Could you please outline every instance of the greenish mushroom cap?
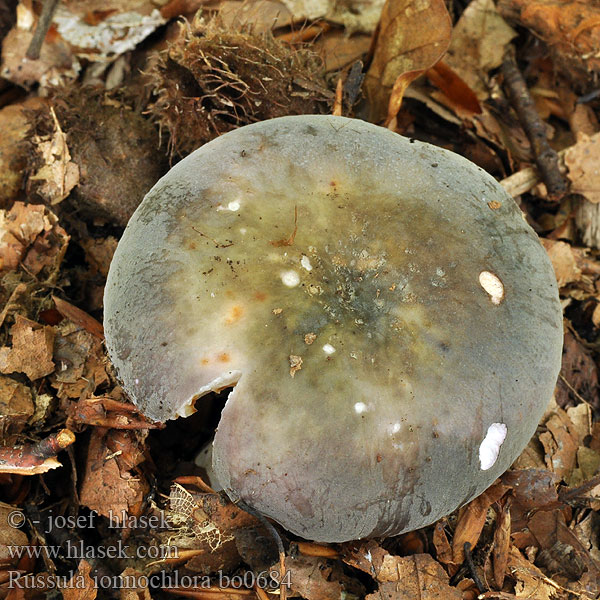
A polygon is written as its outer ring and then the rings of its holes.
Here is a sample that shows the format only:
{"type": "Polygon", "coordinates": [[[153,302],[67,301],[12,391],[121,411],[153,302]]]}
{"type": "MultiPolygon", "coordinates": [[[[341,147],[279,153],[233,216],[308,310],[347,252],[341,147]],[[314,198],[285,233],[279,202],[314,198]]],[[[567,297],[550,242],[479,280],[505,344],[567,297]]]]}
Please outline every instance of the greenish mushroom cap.
{"type": "Polygon", "coordinates": [[[112,262],[105,294],[105,326],[108,350],[127,393],[146,416],[161,421],[189,414],[205,394],[233,385],[215,436],[213,466],[219,482],[233,500],[239,499],[301,537],[326,542],[393,535],[428,525],[481,493],[511,464],[529,441],[551,396],[561,361],[562,319],[555,276],[546,253],[515,203],[492,177],[462,157],[359,120],[329,116],[291,116],[246,126],[215,139],[180,162],[150,190],[128,225],[112,262]]]}

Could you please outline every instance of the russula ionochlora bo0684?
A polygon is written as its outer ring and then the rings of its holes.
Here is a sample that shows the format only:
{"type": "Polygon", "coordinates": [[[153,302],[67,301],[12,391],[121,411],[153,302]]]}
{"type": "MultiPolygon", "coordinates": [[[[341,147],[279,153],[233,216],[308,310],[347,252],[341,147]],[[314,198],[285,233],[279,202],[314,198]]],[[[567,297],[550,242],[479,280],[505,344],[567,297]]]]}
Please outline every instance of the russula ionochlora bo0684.
{"type": "Polygon", "coordinates": [[[214,441],[213,468],[220,483],[232,500],[240,500],[301,537],[326,542],[392,535],[427,525],[483,492],[511,464],[530,439],[552,393],[561,360],[562,318],[554,272],[543,248],[516,205],[490,175],[460,156],[359,120],[329,116],[291,116],[249,125],[215,139],[181,161],[151,189],[127,226],[112,262],[105,294],[105,325],[108,350],[127,393],[147,417],[162,421],[189,414],[195,401],[206,393],[235,385],[224,407],[214,441]]]}

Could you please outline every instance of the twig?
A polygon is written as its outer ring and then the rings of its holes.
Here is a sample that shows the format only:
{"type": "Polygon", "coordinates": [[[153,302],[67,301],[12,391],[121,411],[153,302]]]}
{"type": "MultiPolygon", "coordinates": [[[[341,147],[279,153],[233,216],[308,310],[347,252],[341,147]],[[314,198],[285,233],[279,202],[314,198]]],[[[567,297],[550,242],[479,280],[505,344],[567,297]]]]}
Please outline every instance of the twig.
{"type": "Polygon", "coordinates": [[[600,484],[600,474],[597,474],[590,479],[579,486],[572,488],[568,488],[562,492],[559,493],[559,498],[561,502],[566,503],[584,494],[600,484]]]}
{"type": "Polygon", "coordinates": [[[525,81],[517,65],[514,53],[514,48],[510,47],[505,55],[502,66],[502,71],[507,94],[518,116],[522,126],[530,142],[540,174],[547,188],[549,201],[559,201],[567,191],[567,185],[559,170],[558,155],[549,145],[546,135],[545,125],[538,113],[525,81]]]}
{"type": "Polygon", "coordinates": [[[35,60],[39,59],[43,42],[49,29],[55,12],[59,3],[59,0],[45,0],[43,4],[42,11],[32,38],[26,52],[26,56],[28,59],[35,60]]]}
{"type": "Polygon", "coordinates": [[[75,435],[68,429],[63,429],[58,432],[47,437],[35,443],[29,443],[18,447],[4,446],[0,447],[0,473],[13,473],[31,475],[45,472],[50,469],[61,466],[55,457],[59,452],[72,444],[75,440],[75,435]]]}
{"type": "Polygon", "coordinates": [[[470,542],[465,542],[463,548],[464,548],[465,562],[467,566],[471,576],[477,588],[480,593],[485,593],[487,590],[477,573],[472,557],[471,550],[471,546],[470,542]]]}
{"type": "Polygon", "coordinates": [[[339,77],[337,82],[334,103],[332,111],[332,115],[337,116],[342,116],[343,112],[342,106],[343,90],[343,86],[342,79],[343,78],[339,77]]]}

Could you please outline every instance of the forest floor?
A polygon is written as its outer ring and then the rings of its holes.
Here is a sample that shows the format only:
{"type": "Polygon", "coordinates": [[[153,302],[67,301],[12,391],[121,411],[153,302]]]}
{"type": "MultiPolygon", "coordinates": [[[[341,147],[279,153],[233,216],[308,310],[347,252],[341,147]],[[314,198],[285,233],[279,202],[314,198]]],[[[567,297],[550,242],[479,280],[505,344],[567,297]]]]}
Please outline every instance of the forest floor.
{"type": "Polygon", "coordinates": [[[600,597],[600,399],[598,381],[600,309],[600,4],[575,0],[383,0],[336,2],[332,0],[169,0],[8,0],[0,6],[0,372],[0,598],[139,599],[181,597],[222,600],[285,596],[312,599],[590,599],[600,597]],[[210,490],[194,458],[212,434],[225,398],[212,394],[193,416],[164,424],[148,421],[127,399],[116,378],[103,344],[103,291],[111,259],[127,221],[147,191],[173,165],[207,141],[242,125],[284,115],[317,113],[354,116],[459,153],[491,173],[514,198],[541,239],[555,269],[564,315],[563,361],[554,396],[531,442],[509,471],[480,496],[428,528],[391,538],[336,544],[306,542],[278,528],[286,556],[282,556],[264,523],[210,490]]]}

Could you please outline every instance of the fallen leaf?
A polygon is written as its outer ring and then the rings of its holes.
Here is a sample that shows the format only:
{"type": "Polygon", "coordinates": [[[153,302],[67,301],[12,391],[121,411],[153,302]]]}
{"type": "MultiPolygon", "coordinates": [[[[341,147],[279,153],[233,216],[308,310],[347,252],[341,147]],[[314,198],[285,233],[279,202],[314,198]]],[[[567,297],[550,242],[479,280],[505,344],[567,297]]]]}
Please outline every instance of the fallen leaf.
{"type": "Polygon", "coordinates": [[[545,423],[547,431],[539,435],[539,440],[543,444],[546,455],[546,464],[548,469],[567,482],[576,464],[577,449],[579,445],[579,439],[573,425],[565,412],[561,409],[557,408],[555,413],[549,417],[545,423]]]}
{"type": "Polygon", "coordinates": [[[356,34],[349,37],[345,31],[340,31],[334,30],[320,37],[311,44],[311,48],[321,57],[324,63],[324,68],[326,72],[335,72],[365,56],[369,49],[371,44],[371,36],[363,34],[356,34]]]}
{"type": "Polygon", "coordinates": [[[378,571],[376,579],[379,583],[379,590],[367,596],[365,600],[380,600],[384,598],[391,600],[413,600],[417,598],[421,600],[457,600],[462,599],[462,593],[457,589],[449,585],[449,577],[438,562],[427,554],[421,554],[405,557],[394,556],[386,554],[378,571]]]}
{"type": "Polygon", "coordinates": [[[494,540],[492,552],[494,580],[498,589],[502,589],[507,570],[508,558],[510,546],[511,522],[511,516],[510,509],[511,501],[510,496],[506,496],[497,503],[496,518],[496,527],[494,533],[494,540]]]}
{"type": "Polygon", "coordinates": [[[338,2],[334,0],[281,0],[294,17],[295,21],[300,22],[307,20],[311,21],[324,18],[331,22],[342,25],[349,35],[358,32],[371,33],[375,30],[385,0],[352,0],[348,2],[338,2]]]}
{"type": "Polygon", "coordinates": [[[376,122],[386,119],[388,123],[395,117],[400,108],[404,92],[410,83],[439,60],[448,48],[451,34],[451,21],[443,0],[387,0],[382,12],[373,59],[365,78],[364,88],[370,104],[370,120],[376,122]]]}
{"type": "MultiPolygon", "coordinates": [[[[564,156],[564,161],[568,169],[567,176],[571,182],[571,191],[582,195],[589,201],[595,203],[600,202],[600,132],[591,136],[581,135],[579,141],[575,144],[567,149],[564,156]]],[[[599,26],[600,24],[600,12],[599,14],[599,26]]],[[[599,34],[599,44],[600,42],[600,33],[599,34]]],[[[600,32],[600,26],[597,30],[600,32]]]]}
{"type": "Polygon", "coordinates": [[[0,141],[0,207],[6,206],[8,202],[14,200],[18,195],[22,187],[24,170],[27,162],[27,147],[26,142],[29,131],[29,122],[23,109],[35,109],[44,103],[42,99],[36,98],[27,100],[20,104],[6,106],[0,110],[0,131],[2,131],[2,137],[0,141]]]}
{"type": "Polygon", "coordinates": [[[32,382],[53,372],[55,367],[52,360],[55,331],[52,326],[42,326],[22,316],[17,313],[15,323],[11,329],[12,347],[0,347],[0,373],[24,372],[32,382]]]}
{"type": "Polygon", "coordinates": [[[285,27],[291,24],[294,18],[292,13],[283,3],[272,0],[258,0],[242,2],[234,0],[225,0],[218,5],[219,17],[225,28],[238,30],[242,27],[246,27],[250,26],[255,33],[264,33],[280,27],[285,27]]]}
{"type": "Polygon", "coordinates": [[[577,0],[570,2],[566,0],[499,0],[498,5],[500,13],[508,19],[517,20],[520,25],[531,30],[564,57],[575,59],[582,70],[591,71],[600,69],[600,59],[597,54],[600,46],[600,7],[597,3],[584,0],[577,0]]]}
{"type": "Polygon", "coordinates": [[[104,62],[135,48],[139,43],[166,22],[158,9],[149,2],[138,1],[134,3],[117,5],[114,10],[108,11],[103,5],[104,13],[103,18],[90,23],[87,14],[82,14],[80,6],[77,10],[77,3],[60,3],[52,20],[57,32],[69,44],[74,55],[92,61],[104,62]]]}
{"type": "Polygon", "coordinates": [[[464,561],[464,545],[468,542],[473,549],[476,546],[484,526],[487,516],[488,511],[492,504],[500,499],[507,490],[503,483],[498,481],[480,495],[459,510],[458,519],[454,534],[452,546],[453,558],[453,562],[458,565],[464,561]]]}
{"type": "Polygon", "coordinates": [[[102,324],[82,310],[68,302],[55,296],[51,296],[54,302],[58,311],[66,318],[70,320],[74,324],[79,326],[95,337],[100,340],[104,340],[104,332],[102,324]]]}
{"type": "MultiPolygon", "coordinates": [[[[288,590],[288,595],[300,596],[308,600],[328,600],[342,597],[342,585],[334,579],[329,579],[332,569],[327,559],[321,557],[307,556],[300,555],[296,557],[285,557],[286,570],[289,574],[289,579],[291,586],[288,590]]],[[[278,570],[279,566],[277,563],[273,568],[278,570]]]]}
{"type": "Polygon", "coordinates": [[[33,142],[37,147],[37,151],[43,160],[43,164],[34,174],[29,177],[29,181],[40,182],[40,184],[35,186],[35,190],[45,201],[51,205],[57,204],[66,198],[74,187],[79,183],[79,166],[72,161],[67,145],[66,136],[62,130],[54,112],[54,107],[49,107],[54,122],[55,132],[50,136],[34,136],[33,142]]]}
{"type": "MultiPolygon", "coordinates": [[[[118,461],[119,453],[108,447],[112,444],[110,437],[118,435],[120,441],[118,450],[122,453],[134,453],[136,449],[130,447],[139,443],[134,432],[120,431],[115,433],[112,429],[108,431],[98,428],[92,428],[91,436],[89,442],[85,467],[82,477],[80,495],[80,503],[101,515],[115,519],[121,523],[123,515],[136,514],[142,505],[145,495],[149,490],[149,485],[139,472],[132,473],[129,469],[121,469],[118,461]]],[[[143,454],[137,453],[138,464],[144,460],[143,454]]]]}
{"type": "Polygon", "coordinates": [[[25,523],[26,519],[25,514],[21,513],[19,508],[3,503],[0,506],[0,567],[4,568],[16,566],[17,559],[11,551],[15,546],[26,546],[28,543],[28,538],[24,531],[14,526],[20,522],[25,523]],[[19,522],[19,512],[23,520],[19,522]]]}
{"type": "Polygon", "coordinates": [[[427,78],[443,92],[449,104],[456,114],[462,117],[466,117],[482,113],[482,109],[476,96],[466,82],[448,65],[441,60],[425,73],[427,78]]]}
{"type": "Polygon", "coordinates": [[[599,382],[597,365],[591,353],[568,328],[565,333],[563,352],[562,366],[556,390],[556,401],[558,405],[564,408],[580,403],[582,398],[594,408],[600,407],[600,399],[598,395],[599,382]]]}
{"type": "Polygon", "coordinates": [[[558,587],[556,584],[552,585],[550,580],[536,567],[533,564],[523,557],[517,548],[512,547],[509,556],[508,568],[511,575],[516,579],[515,590],[515,596],[518,598],[541,600],[556,600],[556,594],[558,587]]]}
{"type": "Polygon", "coordinates": [[[0,67],[0,76],[20,86],[29,88],[36,84],[40,84],[41,88],[72,81],[76,78],[81,68],[80,64],[77,59],[72,53],[69,44],[64,41],[61,36],[47,36],[41,47],[40,58],[35,60],[27,58],[26,53],[32,39],[34,30],[37,24],[37,17],[29,2],[20,2],[17,6],[17,23],[7,34],[2,43],[2,59],[0,67]]]}
{"type": "Polygon", "coordinates": [[[65,231],[58,223],[57,217],[48,209],[42,205],[26,204],[22,202],[15,202],[10,210],[0,210],[0,271],[16,270],[22,263],[30,274],[38,275],[45,269],[45,275],[49,277],[55,274],[66,251],[69,238],[65,231]]]}
{"type": "Polygon", "coordinates": [[[34,414],[34,407],[32,395],[30,388],[21,383],[6,376],[0,376],[0,438],[4,444],[8,445],[13,442],[8,436],[21,432],[29,418],[34,414]]]}
{"type": "Polygon", "coordinates": [[[581,269],[578,267],[576,258],[571,245],[562,241],[557,241],[541,238],[540,240],[547,252],[552,263],[559,287],[563,287],[568,284],[579,281],[581,277],[581,269]]]}
{"type": "Polygon", "coordinates": [[[493,0],[472,0],[461,15],[452,32],[452,39],[446,56],[444,60],[462,79],[476,95],[479,100],[486,100],[490,94],[490,85],[488,73],[501,65],[506,48],[510,42],[517,34],[506,22],[497,10],[493,0]]]}
{"type": "Polygon", "coordinates": [[[76,571],[64,587],[60,588],[63,600],[96,600],[98,590],[93,579],[90,577],[91,565],[83,558],[79,563],[76,571]]]}

